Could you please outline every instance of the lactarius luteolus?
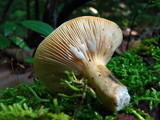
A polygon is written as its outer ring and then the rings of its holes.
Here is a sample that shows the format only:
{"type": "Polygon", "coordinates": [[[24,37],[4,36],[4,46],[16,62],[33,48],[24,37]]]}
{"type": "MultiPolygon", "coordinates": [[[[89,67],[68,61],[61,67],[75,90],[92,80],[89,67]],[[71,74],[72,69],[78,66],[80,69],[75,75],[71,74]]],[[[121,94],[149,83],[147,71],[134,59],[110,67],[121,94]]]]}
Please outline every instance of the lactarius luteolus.
{"type": "Polygon", "coordinates": [[[34,66],[37,76],[47,88],[51,93],[55,94],[59,92],[65,92],[64,87],[61,83],[61,79],[64,75],[65,70],[74,72],[77,75],[81,74],[84,77],[88,79],[88,84],[95,92],[102,102],[109,110],[113,111],[117,111],[121,109],[126,105],[129,104],[130,98],[127,88],[117,80],[107,68],[105,65],[107,64],[115,50],[120,44],[122,40],[122,33],[120,28],[113,22],[102,18],[96,17],[87,16],[85,17],[79,17],[64,23],[59,27],[55,30],[47,37],[42,42],[37,49],[34,59],[34,66]]]}

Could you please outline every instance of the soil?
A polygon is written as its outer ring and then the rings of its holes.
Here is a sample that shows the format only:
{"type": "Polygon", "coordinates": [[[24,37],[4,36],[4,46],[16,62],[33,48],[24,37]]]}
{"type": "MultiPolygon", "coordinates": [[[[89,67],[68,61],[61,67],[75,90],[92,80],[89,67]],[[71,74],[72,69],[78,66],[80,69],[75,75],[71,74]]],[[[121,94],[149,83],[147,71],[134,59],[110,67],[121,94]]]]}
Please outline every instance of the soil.
{"type": "MultiPolygon", "coordinates": [[[[150,110],[149,106],[149,102],[147,101],[143,101],[137,106],[135,107],[141,110],[145,110],[143,111],[147,113],[155,120],[160,120],[160,112],[159,114],[160,108],[160,103],[157,108],[155,108],[152,110],[150,110]]],[[[137,120],[137,119],[134,115],[123,113],[122,112],[116,120],[137,120]]]]}
{"type": "Polygon", "coordinates": [[[160,86],[158,85],[158,81],[154,81],[151,83],[146,85],[145,87],[146,89],[153,88],[158,91],[160,91],[160,86]]]}
{"type": "Polygon", "coordinates": [[[155,119],[153,120],[160,120],[160,111],[159,113],[160,109],[160,104],[155,108],[152,110],[150,110],[149,105],[149,101],[141,101],[138,106],[135,107],[142,110],[143,110],[147,113],[153,118],[155,119]]]}
{"type": "Polygon", "coordinates": [[[121,115],[115,120],[137,120],[134,115],[123,113],[119,114],[121,115]]]}
{"type": "Polygon", "coordinates": [[[18,82],[24,82],[30,84],[33,80],[35,76],[34,77],[33,66],[31,65],[26,65],[15,62],[8,62],[2,63],[1,61],[0,66],[0,89],[2,89],[14,87],[18,84],[20,83],[18,82]]]}
{"type": "Polygon", "coordinates": [[[152,56],[147,54],[144,52],[140,52],[139,54],[142,58],[143,62],[147,63],[149,65],[154,65],[156,61],[152,58],[152,56]]]}
{"type": "MultiPolygon", "coordinates": [[[[149,105],[150,104],[149,101],[141,101],[138,106],[134,106],[137,108],[141,110],[144,110],[144,112],[149,114],[154,120],[160,120],[160,111],[159,113],[160,109],[160,104],[155,108],[152,110],[150,110],[149,105]]],[[[137,119],[134,115],[123,113],[119,114],[121,115],[115,120],[137,120],[137,119]]],[[[158,82],[157,81],[153,81],[152,83],[145,86],[147,90],[149,88],[153,88],[157,90],[158,91],[160,91],[160,87],[158,86],[158,82]]]]}

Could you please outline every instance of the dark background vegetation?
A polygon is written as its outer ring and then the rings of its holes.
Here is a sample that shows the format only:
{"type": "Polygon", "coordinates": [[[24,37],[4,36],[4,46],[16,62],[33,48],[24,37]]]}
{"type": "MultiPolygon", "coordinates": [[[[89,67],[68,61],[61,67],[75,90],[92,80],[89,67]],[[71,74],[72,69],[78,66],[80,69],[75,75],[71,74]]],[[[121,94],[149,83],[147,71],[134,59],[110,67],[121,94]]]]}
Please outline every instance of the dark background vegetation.
{"type": "Polygon", "coordinates": [[[62,23],[70,19],[81,16],[94,16],[103,17],[107,19],[111,20],[117,23],[124,31],[128,32],[131,28],[138,33],[135,33],[138,38],[136,38],[137,41],[139,37],[147,37],[145,36],[139,36],[148,32],[148,34],[156,31],[156,29],[159,29],[160,21],[159,23],[160,17],[160,12],[158,4],[158,0],[148,0],[150,1],[143,0],[132,0],[134,1],[126,0],[122,1],[118,0],[22,0],[8,0],[0,2],[0,28],[0,33],[6,37],[9,36],[18,36],[24,39],[27,44],[32,48],[37,46],[44,38],[38,34],[31,31],[26,31],[25,27],[21,24],[23,20],[37,20],[42,21],[49,24],[54,28],[58,27],[62,23]],[[5,34],[6,29],[10,29],[10,34],[5,34]],[[132,26],[133,21],[134,25],[132,26]]]}
{"type": "MultiPolygon", "coordinates": [[[[156,105],[160,103],[159,98],[160,94],[156,91],[160,91],[160,82],[156,81],[158,80],[159,72],[155,73],[146,73],[144,69],[155,71],[160,71],[160,49],[160,0],[86,0],[5,0],[1,0],[0,5],[0,89],[4,89],[10,87],[15,87],[19,82],[24,81],[28,83],[31,83],[35,77],[32,66],[34,53],[40,42],[50,33],[60,25],[65,22],[76,17],[85,16],[94,16],[106,18],[118,24],[122,30],[124,38],[122,43],[114,55],[119,57],[114,57],[111,61],[109,65],[110,68],[118,79],[122,80],[122,83],[129,85],[129,89],[132,96],[136,100],[130,105],[137,103],[136,109],[130,109],[126,108],[120,117],[118,113],[114,113],[114,118],[118,120],[135,120],[132,114],[146,116],[147,120],[151,120],[148,114],[157,120],[160,119],[158,112],[160,108],[156,106],[154,111],[150,110],[150,109],[155,101],[156,105]],[[138,50],[132,51],[131,53],[126,51],[138,46],[138,50]],[[144,105],[138,105],[143,100],[149,100],[144,102],[144,105]],[[143,71],[140,73],[134,72],[138,69],[143,71]],[[137,85],[140,88],[136,92],[133,90],[137,89],[137,85]],[[129,116],[125,113],[133,113],[129,116]],[[135,65],[131,68],[130,63],[135,65]],[[145,110],[146,113],[137,109],[145,110]],[[153,95],[158,97],[154,99],[153,95]],[[143,82],[146,78],[148,81],[143,82]],[[144,97],[140,98],[143,93],[144,97]],[[125,81],[129,79],[132,81],[125,81]],[[114,66],[120,66],[117,68],[114,66]]],[[[39,119],[38,117],[36,105],[42,105],[52,110],[40,109],[43,114],[49,111],[57,113],[60,117],[66,117],[66,120],[70,119],[74,107],[81,102],[79,99],[62,98],[58,97],[54,99],[53,103],[48,101],[52,101],[53,97],[36,83],[30,87],[25,85],[20,85],[20,87],[6,91],[0,92],[0,103],[6,103],[2,100],[7,100],[6,105],[18,102],[15,100],[19,100],[18,104],[14,105],[12,109],[22,109],[18,106],[20,103],[26,103],[34,108],[29,112],[31,113],[25,112],[30,109],[23,106],[26,106],[23,104],[22,108],[27,108],[22,111],[31,117],[39,119]],[[60,112],[58,109],[63,109],[66,114],[59,114],[60,112]],[[28,100],[33,95],[32,99],[37,101],[34,103],[28,100]],[[57,98],[62,103],[58,108],[57,98]],[[53,104],[54,108],[49,108],[49,104],[53,104]],[[30,114],[34,111],[34,117],[30,114]],[[24,93],[28,90],[28,94],[24,93]],[[43,98],[45,94],[47,98],[43,98]],[[71,101],[74,105],[70,105],[71,101]]],[[[102,120],[106,115],[103,108],[99,108],[100,104],[96,97],[88,93],[90,96],[86,98],[86,102],[82,111],[77,114],[77,120],[89,118],[92,120],[96,116],[95,120],[102,120]]],[[[2,104],[0,104],[2,109],[8,109],[2,104]]],[[[109,116],[104,120],[110,120],[113,116],[109,116]]],[[[2,112],[0,108],[0,116],[2,112]]],[[[47,116],[43,115],[43,117],[49,116],[48,113],[47,116]]]]}

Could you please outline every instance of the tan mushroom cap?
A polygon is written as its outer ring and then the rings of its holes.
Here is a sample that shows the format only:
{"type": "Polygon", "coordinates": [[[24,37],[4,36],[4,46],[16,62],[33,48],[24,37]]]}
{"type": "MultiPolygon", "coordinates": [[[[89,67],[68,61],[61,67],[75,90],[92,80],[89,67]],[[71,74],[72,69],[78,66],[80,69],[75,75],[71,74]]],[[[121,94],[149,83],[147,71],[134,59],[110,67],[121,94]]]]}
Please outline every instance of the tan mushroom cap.
{"type": "MultiPolygon", "coordinates": [[[[34,68],[37,76],[48,89],[48,90],[54,94],[58,92],[65,92],[64,87],[60,83],[60,79],[65,76],[64,71],[67,70],[73,72],[77,75],[82,74],[83,76],[88,78],[91,84],[92,79],[90,71],[92,71],[92,66],[98,65],[94,68],[100,70],[101,65],[104,66],[107,64],[115,50],[120,44],[122,40],[122,33],[120,28],[113,22],[102,18],[96,17],[87,16],[85,17],[79,17],[71,20],[64,23],[59,27],[55,30],[47,37],[42,42],[37,49],[34,59],[34,68]],[[99,66],[99,68],[96,67],[99,66]]],[[[114,80],[121,86],[126,89],[126,87],[121,84],[118,80],[114,80]]]]}

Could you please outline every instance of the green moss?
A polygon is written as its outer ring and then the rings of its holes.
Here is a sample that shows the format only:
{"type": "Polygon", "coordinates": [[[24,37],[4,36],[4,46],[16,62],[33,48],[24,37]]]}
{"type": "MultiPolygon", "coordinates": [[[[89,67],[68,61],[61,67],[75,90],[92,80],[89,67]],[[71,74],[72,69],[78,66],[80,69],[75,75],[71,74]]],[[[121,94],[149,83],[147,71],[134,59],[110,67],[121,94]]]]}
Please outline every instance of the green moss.
{"type": "Polygon", "coordinates": [[[147,72],[141,72],[143,71],[147,71],[148,69],[147,64],[143,62],[142,63],[142,58],[131,51],[127,51],[129,52],[126,52],[122,55],[112,58],[108,65],[107,65],[108,67],[115,75],[124,85],[128,86],[129,91],[131,91],[131,94],[134,94],[134,91],[137,87],[141,89],[140,90],[139,92],[144,92],[144,88],[146,84],[150,81],[151,81],[151,76],[149,80],[148,76],[149,77],[147,72]],[[148,80],[145,79],[147,78],[148,80]]]}

